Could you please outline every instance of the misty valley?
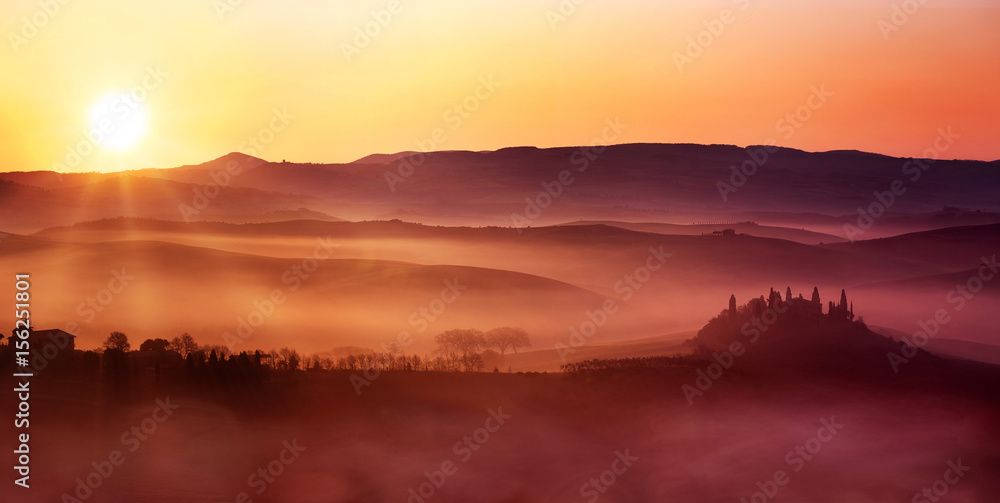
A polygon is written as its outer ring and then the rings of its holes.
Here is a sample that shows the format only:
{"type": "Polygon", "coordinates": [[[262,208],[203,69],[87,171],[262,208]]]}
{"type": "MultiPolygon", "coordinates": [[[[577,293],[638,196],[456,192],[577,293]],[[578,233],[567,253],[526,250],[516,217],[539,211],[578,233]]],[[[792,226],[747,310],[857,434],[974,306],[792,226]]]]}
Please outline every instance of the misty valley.
{"type": "MultiPolygon", "coordinates": [[[[581,211],[577,218],[522,227],[472,202],[448,202],[481,222],[433,222],[437,210],[413,199],[414,223],[399,219],[273,218],[298,213],[282,192],[251,192],[274,206],[255,223],[221,203],[258,189],[236,186],[282,172],[282,183],[310,185],[325,177],[380,177],[385,164],[299,165],[251,160],[234,154],[200,166],[116,175],[93,175],[46,188],[23,173],[6,173],[0,211],[21,199],[62,192],[61,203],[77,205],[51,215],[83,215],[92,204],[68,195],[100,193],[105,216],[76,222],[42,221],[3,236],[0,263],[5,269],[32,272],[22,285],[31,320],[4,338],[2,365],[9,372],[30,368],[30,422],[24,469],[37,501],[544,501],[724,501],[982,501],[999,491],[1000,352],[995,343],[1000,216],[985,211],[912,212],[906,219],[888,218],[864,232],[876,238],[851,240],[852,217],[806,218],[795,211],[719,216],[684,214],[696,223],[666,223],[654,212],[630,221],[593,218],[577,201],[592,189],[584,178],[562,188],[545,211],[581,211]],[[192,222],[179,213],[165,219],[157,198],[176,189],[194,190],[235,158],[248,162],[192,222]]],[[[640,169],[647,155],[705,155],[704,147],[611,145],[594,159],[593,173],[640,169]]],[[[509,166],[512,187],[536,175],[518,172],[506,157],[547,156],[545,149],[467,154],[464,162],[509,166]]],[[[434,169],[415,174],[397,189],[419,188],[434,169]]],[[[426,154],[425,166],[438,166],[456,153],[426,154]]],[[[768,176],[771,162],[791,153],[777,149],[756,176],[768,176]]],[[[518,208],[522,190],[506,189],[508,208],[518,208]]],[[[6,394],[2,407],[17,409],[17,395],[6,394]]],[[[355,203],[354,211],[377,204],[377,198],[355,203]]],[[[307,211],[329,211],[332,197],[307,211]]],[[[749,182],[731,197],[752,196],[749,182]]],[[[550,163],[569,162],[564,152],[556,152],[550,163]]],[[[781,199],[794,205],[793,187],[781,199]]],[[[619,205],[595,195],[594,204],[619,205]]]]}

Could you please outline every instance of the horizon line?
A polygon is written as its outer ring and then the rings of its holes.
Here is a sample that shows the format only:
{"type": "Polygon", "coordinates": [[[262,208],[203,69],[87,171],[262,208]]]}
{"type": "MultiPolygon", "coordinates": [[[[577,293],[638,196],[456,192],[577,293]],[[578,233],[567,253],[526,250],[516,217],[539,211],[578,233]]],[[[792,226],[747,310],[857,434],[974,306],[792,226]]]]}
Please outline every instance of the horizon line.
{"type": "MultiPolygon", "coordinates": [[[[238,151],[231,151],[219,156],[193,164],[184,164],[167,167],[136,168],[113,171],[92,170],[88,171],[58,171],[51,169],[19,170],[4,171],[0,173],[42,173],[49,172],[59,174],[107,174],[154,170],[167,170],[198,166],[217,161],[235,154],[262,161],[268,164],[301,164],[338,165],[369,164],[358,162],[368,157],[377,156],[393,157],[420,154],[461,153],[488,154],[513,149],[557,150],[564,149],[577,149],[637,146],[643,145],[654,146],[730,147],[745,150],[755,147],[768,147],[811,154],[824,154],[849,153],[878,156],[891,159],[908,160],[916,159],[927,160],[939,160],[957,162],[972,162],[993,163],[1000,162],[1000,159],[985,159],[955,158],[951,159],[909,156],[899,156],[857,149],[845,148],[817,151],[813,151],[773,144],[751,144],[744,146],[724,143],[660,142],[628,142],[594,146],[580,145],[546,146],[542,147],[535,145],[514,145],[485,150],[454,149],[421,151],[417,150],[403,150],[395,152],[374,152],[348,162],[304,161],[270,160],[238,151]]],[[[395,161],[381,164],[385,166],[395,161]]]]}

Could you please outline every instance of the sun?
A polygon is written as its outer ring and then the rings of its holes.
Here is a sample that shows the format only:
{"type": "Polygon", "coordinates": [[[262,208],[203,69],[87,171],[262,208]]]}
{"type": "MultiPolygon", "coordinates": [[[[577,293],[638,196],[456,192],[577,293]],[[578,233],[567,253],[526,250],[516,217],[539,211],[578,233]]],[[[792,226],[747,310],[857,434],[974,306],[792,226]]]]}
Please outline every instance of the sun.
{"type": "Polygon", "coordinates": [[[91,108],[88,115],[89,129],[92,140],[105,149],[115,151],[124,151],[131,150],[141,142],[148,130],[149,114],[141,99],[137,99],[129,93],[113,91],[105,94],[99,98],[91,108]]]}

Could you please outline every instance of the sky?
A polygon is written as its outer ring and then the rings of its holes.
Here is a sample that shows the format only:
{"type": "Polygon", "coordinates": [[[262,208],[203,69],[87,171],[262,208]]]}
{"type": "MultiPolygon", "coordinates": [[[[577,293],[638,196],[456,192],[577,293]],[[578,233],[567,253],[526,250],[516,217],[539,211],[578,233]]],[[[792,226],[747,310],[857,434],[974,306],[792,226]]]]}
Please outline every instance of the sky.
{"type": "Polygon", "coordinates": [[[272,161],[349,162],[369,154],[417,150],[486,150],[523,145],[545,147],[587,145],[600,141],[754,145],[770,143],[812,151],[855,149],[900,156],[926,157],[943,129],[958,137],[941,158],[1000,160],[1000,8],[981,8],[991,2],[885,1],[858,2],[753,0],[681,1],[605,0],[434,0],[363,1],[273,0],[46,0],[4,0],[0,12],[6,45],[1,47],[0,170],[114,171],[199,163],[237,150],[272,161]],[[622,125],[613,138],[600,139],[608,120],[622,125]]]}

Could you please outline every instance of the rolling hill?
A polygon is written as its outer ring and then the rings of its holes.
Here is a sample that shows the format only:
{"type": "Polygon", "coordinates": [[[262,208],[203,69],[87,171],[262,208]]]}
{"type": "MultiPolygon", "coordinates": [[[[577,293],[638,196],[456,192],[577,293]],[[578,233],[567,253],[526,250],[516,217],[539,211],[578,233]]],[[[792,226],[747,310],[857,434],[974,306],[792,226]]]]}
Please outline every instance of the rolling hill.
{"type": "Polygon", "coordinates": [[[433,334],[452,328],[489,328],[514,323],[531,331],[537,343],[550,343],[560,338],[565,327],[577,322],[587,310],[599,309],[604,298],[584,289],[550,279],[513,272],[461,266],[426,265],[380,260],[350,259],[274,258],[152,241],[123,241],[88,244],[63,243],[10,234],[0,245],[0,268],[31,273],[33,320],[38,327],[61,327],[75,322],[79,347],[93,348],[113,330],[125,331],[134,341],[157,337],[171,338],[187,330],[204,344],[224,344],[223,333],[235,333],[242,322],[263,315],[264,320],[245,344],[262,349],[291,345],[308,352],[328,350],[338,345],[361,345],[375,348],[395,341],[399,332],[409,331],[414,339],[411,351],[428,352],[433,348],[433,334]],[[538,311],[540,305],[552,306],[552,310],[538,311]]]}

